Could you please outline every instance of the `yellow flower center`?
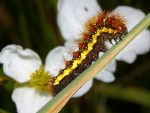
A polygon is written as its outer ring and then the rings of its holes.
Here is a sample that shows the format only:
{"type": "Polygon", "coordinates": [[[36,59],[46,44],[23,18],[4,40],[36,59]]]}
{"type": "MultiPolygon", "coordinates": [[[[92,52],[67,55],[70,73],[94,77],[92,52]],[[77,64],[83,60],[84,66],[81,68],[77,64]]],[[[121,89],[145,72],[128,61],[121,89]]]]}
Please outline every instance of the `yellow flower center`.
{"type": "Polygon", "coordinates": [[[29,82],[30,86],[35,88],[37,90],[43,91],[47,93],[51,93],[51,87],[52,89],[51,84],[51,82],[53,78],[49,73],[44,70],[44,66],[42,65],[39,69],[35,71],[36,72],[32,74],[31,77],[30,81],[29,82]]]}

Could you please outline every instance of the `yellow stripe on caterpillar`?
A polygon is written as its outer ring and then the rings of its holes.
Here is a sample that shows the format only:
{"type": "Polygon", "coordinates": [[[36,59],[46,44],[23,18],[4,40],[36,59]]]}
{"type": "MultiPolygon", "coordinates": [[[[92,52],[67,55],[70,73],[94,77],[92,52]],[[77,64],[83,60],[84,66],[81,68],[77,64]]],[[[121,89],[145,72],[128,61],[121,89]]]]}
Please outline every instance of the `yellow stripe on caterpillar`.
{"type": "Polygon", "coordinates": [[[100,31],[100,29],[97,29],[96,34],[93,34],[91,38],[92,38],[92,41],[88,43],[87,48],[87,50],[85,50],[80,53],[81,57],[80,58],[75,60],[72,62],[72,66],[69,68],[65,69],[63,73],[57,76],[56,80],[55,80],[53,85],[58,85],[59,83],[62,79],[70,74],[72,70],[74,70],[78,65],[82,63],[82,62],[86,57],[89,52],[93,50],[93,47],[94,45],[97,41],[97,37],[100,36],[101,33],[103,33],[116,34],[117,32],[117,30],[113,30],[110,28],[103,27],[100,31]]]}

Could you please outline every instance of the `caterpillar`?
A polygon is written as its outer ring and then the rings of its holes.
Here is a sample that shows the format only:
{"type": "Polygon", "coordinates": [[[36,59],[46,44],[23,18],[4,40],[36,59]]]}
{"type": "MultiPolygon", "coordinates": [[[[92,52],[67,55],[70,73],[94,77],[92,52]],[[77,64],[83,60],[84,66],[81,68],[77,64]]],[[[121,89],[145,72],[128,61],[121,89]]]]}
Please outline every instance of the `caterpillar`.
{"type": "Polygon", "coordinates": [[[125,21],[122,16],[117,13],[118,12],[112,12],[104,11],[97,14],[97,15],[91,18],[85,23],[84,28],[84,32],[81,33],[81,40],[77,40],[78,48],[80,48],[76,51],[72,53],[73,58],[71,60],[65,61],[65,68],[60,70],[59,74],[51,80],[51,92],[54,97],[56,95],[73,80],[78,76],[91,65],[93,61],[97,60],[99,58],[99,54],[100,52],[104,52],[105,53],[108,49],[105,44],[106,40],[107,41],[112,44],[113,39],[116,43],[120,40],[128,33],[127,28],[125,24],[125,21]]]}

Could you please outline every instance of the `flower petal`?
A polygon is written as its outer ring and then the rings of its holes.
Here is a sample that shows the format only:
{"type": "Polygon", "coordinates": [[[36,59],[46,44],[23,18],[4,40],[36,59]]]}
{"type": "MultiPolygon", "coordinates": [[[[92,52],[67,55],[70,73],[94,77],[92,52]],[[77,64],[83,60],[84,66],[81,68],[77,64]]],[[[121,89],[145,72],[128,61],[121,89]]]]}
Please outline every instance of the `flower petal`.
{"type": "Polygon", "coordinates": [[[136,39],[133,39],[135,40],[130,43],[133,45],[134,45],[136,46],[133,46],[134,50],[135,53],[139,55],[142,54],[144,54],[150,51],[150,30],[144,30],[141,34],[136,37],[136,39]]]}
{"type": "Polygon", "coordinates": [[[91,88],[93,84],[93,79],[90,80],[79,89],[73,96],[73,98],[81,97],[82,96],[89,91],[90,87],[91,88]]]}
{"type": "MultiPolygon", "coordinates": [[[[145,30],[137,36],[132,42],[117,55],[116,59],[118,60],[122,60],[128,63],[132,63],[136,60],[137,56],[138,55],[148,53],[146,52],[150,51],[150,32],[149,30],[145,30]]],[[[116,8],[116,11],[123,15],[127,22],[127,27],[129,31],[138,23],[145,17],[145,14],[140,10],[127,6],[120,6],[116,8]]]]}
{"type": "Polygon", "coordinates": [[[65,43],[65,47],[68,48],[69,48],[70,52],[78,51],[79,50],[78,43],[77,41],[71,40],[67,40],[65,43]]]}
{"type": "Polygon", "coordinates": [[[131,50],[131,51],[130,50],[127,50],[127,47],[119,53],[116,58],[117,60],[121,60],[126,62],[130,64],[133,63],[136,60],[137,56],[134,51],[131,50]],[[127,50],[127,51],[126,51],[127,50]]]}
{"type": "MultiPolygon", "coordinates": [[[[115,72],[116,70],[116,60],[113,60],[104,68],[112,72],[115,72]]],[[[105,53],[101,52],[99,54],[99,58],[105,53]]]]}
{"type": "Polygon", "coordinates": [[[96,79],[107,83],[112,82],[116,79],[115,78],[112,72],[110,72],[104,69],[105,70],[103,70],[95,76],[96,79]]]}
{"type": "Polygon", "coordinates": [[[116,60],[112,60],[105,68],[107,70],[111,72],[115,72],[116,70],[116,60]]]}
{"type": "Polygon", "coordinates": [[[29,49],[22,50],[24,49],[20,46],[14,45],[9,45],[2,49],[2,50],[0,54],[0,63],[4,64],[3,65],[3,67],[5,74],[6,74],[14,79],[19,82],[25,82],[29,80],[30,79],[30,75],[37,69],[39,68],[41,64],[41,60],[38,55],[39,54],[37,54],[33,51],[29,49]]]}
{"type": "Polygon", "coordinates": [[[109,63],[111,64],[109,64],[100,72],[93,78],[97,78],[95,79],[105,82],[111,82],[115,80],[115,78],[113,74],[114,71],[115,73],[116,69],[116,61],[114,60],[109,63]]]}
{"type": "Polygon", "coordinates": [[[88,18],[93,16],[96,12],[101,10],[97,2],[97,0],[80,0],[82,1],[76,0],[59,0],[58,3],[58,15],[57,19],[58,25],[62,34],[63,38],[67,40],[72,39],[77,39],[81,38],[77,35],[81,32],[78,30],[82,30],[83,29],[83,25],[85,21],[87,21],[88,18]]]}
{"type": "Polygon", "coordinates": [[[35,113],[41,108],[50,100],[53,99],[51,98],[53,97],[48,94],[43,94],[42,92],[38,92],[36,91],[32,88],[29,88],[25,87],[23,88],[17,88],[13,91],[12,98],[15,103],[17,108],[17,112],[20,113],[35,113]]]}
{"type": "Polygon", "coordinates": [[[65,61],[66,57],[70,58],[72,56],[69,56],[68,52],[67,54],[67,49],[65,47],[61,46],[54,48],[52,51],[51,50],[47,56],[45,66],[45,70],[50,72],[53,76],[57,76],[60,70],[64,68],[65,68],[65,61]]]}

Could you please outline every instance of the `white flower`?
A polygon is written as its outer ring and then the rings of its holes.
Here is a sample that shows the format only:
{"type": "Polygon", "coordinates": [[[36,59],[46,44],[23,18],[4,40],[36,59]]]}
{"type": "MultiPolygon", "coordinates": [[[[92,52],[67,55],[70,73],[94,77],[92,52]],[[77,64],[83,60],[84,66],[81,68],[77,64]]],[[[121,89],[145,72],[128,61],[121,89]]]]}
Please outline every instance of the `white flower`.
{"type": "MultiPolygon", "coordinates": [[[[9,45],[2,49],[2,50],[0,53],[0,63],[3,64],[3,69],[6,75],[12,78],[18,82],[21,83],[28,82],[31,78],[31,76],[32,74],[37,72],[36,70],[40,69],[40,68],[42,64],[41,60],[37,53],[29,49],[24,49],[20,46],[14,45],[9,45]]],[[[37,111],[50,100],[52,99],[52,96],[43,92],[37,90],[36,91],[34,87],[16,87],[12,94],[12,98],[15,103],[16,103],[17,111],[19,113],[34,113],[37,111]]],[[[52,73],[53,76],[56,76],[58,73],[60,69],[64,68],[64,63],[62,59],[61,59],[65,51],[67,55],[67,52],[64,50],[68,50],[64,47],[58,47],[54,49],[48,54],[48,55],[46,59],[45,70],[45,72],[49,72],[52,73]]],[[[88,82],[82,87],[74,94],[74,97],[78,97],[83,95],[84,94],[91,88],[93,80],[91,80],[88,82]]],[[[69,58],[69,57],[70,56],[66,57],[69,58]]]]}
{"type": "MultiPolygon", "coordinates": [[[[96,0],[80,0],[82,1],[76,0],[59,0],[58,3],[58,16],[57,21],[61,32],[64,39],[68,40],[67,43],[71,43],[66,45],[71,45],[73,49],[74,43],[75,45],[74,40],[77,40],[79,37],[80,39],[79,33],[83,28],[84,23],[86,22],[88,18],[93,16],[94,15],[99,11],[101,11],[101,9],[96,0]]],[[[108,81],[110,82],[114,80],[113,72],[116,70],[116,60],[122,60],[128,63],[133,63],[138,55],[140,54],[144,54],[150,51],[150,32],[149,30],[145,30],[137,36],[124,50],[120,52],[114,60],[101,72],[95,77],[96,79],[104,81],[108,81]]],[[[127,22],[127,26],[128,30],[131,30],[139,21],[145,17],[145,14],[140,10],[127,6],[120,6],[115,9],[118,12],[124,17],[127,22]]],[[[113,46],[109,43],[106,43],[108,47],[109,48],[113,46]]]]}
{"type": "MultiPolygon", "coordinates": [[[[2,49],[2,50],[0,53],[0,63],[3,64],[3,69],[6,75],[7,75],[15,80],[20,83],[28,82],[31,78],[30,79],[31,74],[35,72],[38,68],[39,69],[42,63],[40,58],[37,53],[29,49],[22,50],[24,49],[20,46],[14,45],[9,45],[2,49]]],[[[19,87],[21,88],[17,88],[13,91],[12,96],[13,101],[16,103],[17,111],[19,113],[34,113],[38,110],[45,104],[50,100],[51,100],[52,96],[44,94],[39,92],[33,88],[27,87],[19,87]]]]}
{"type": "Polygon", "coordinates": [[[41,65],[41,60],[37,54],[31,50],[29,49],[25,49],[24,52],[21,46],[19,46],[11,45],[6,47],[1,51],[0,56],[0,63],[4,64],[3,67],[3,69],[5,73],[6,74],[11,77],[15,80],[19,82],[25,82],[29,80],[30,78],[30,76],[29,75],[39,68],[41,65]]]}

